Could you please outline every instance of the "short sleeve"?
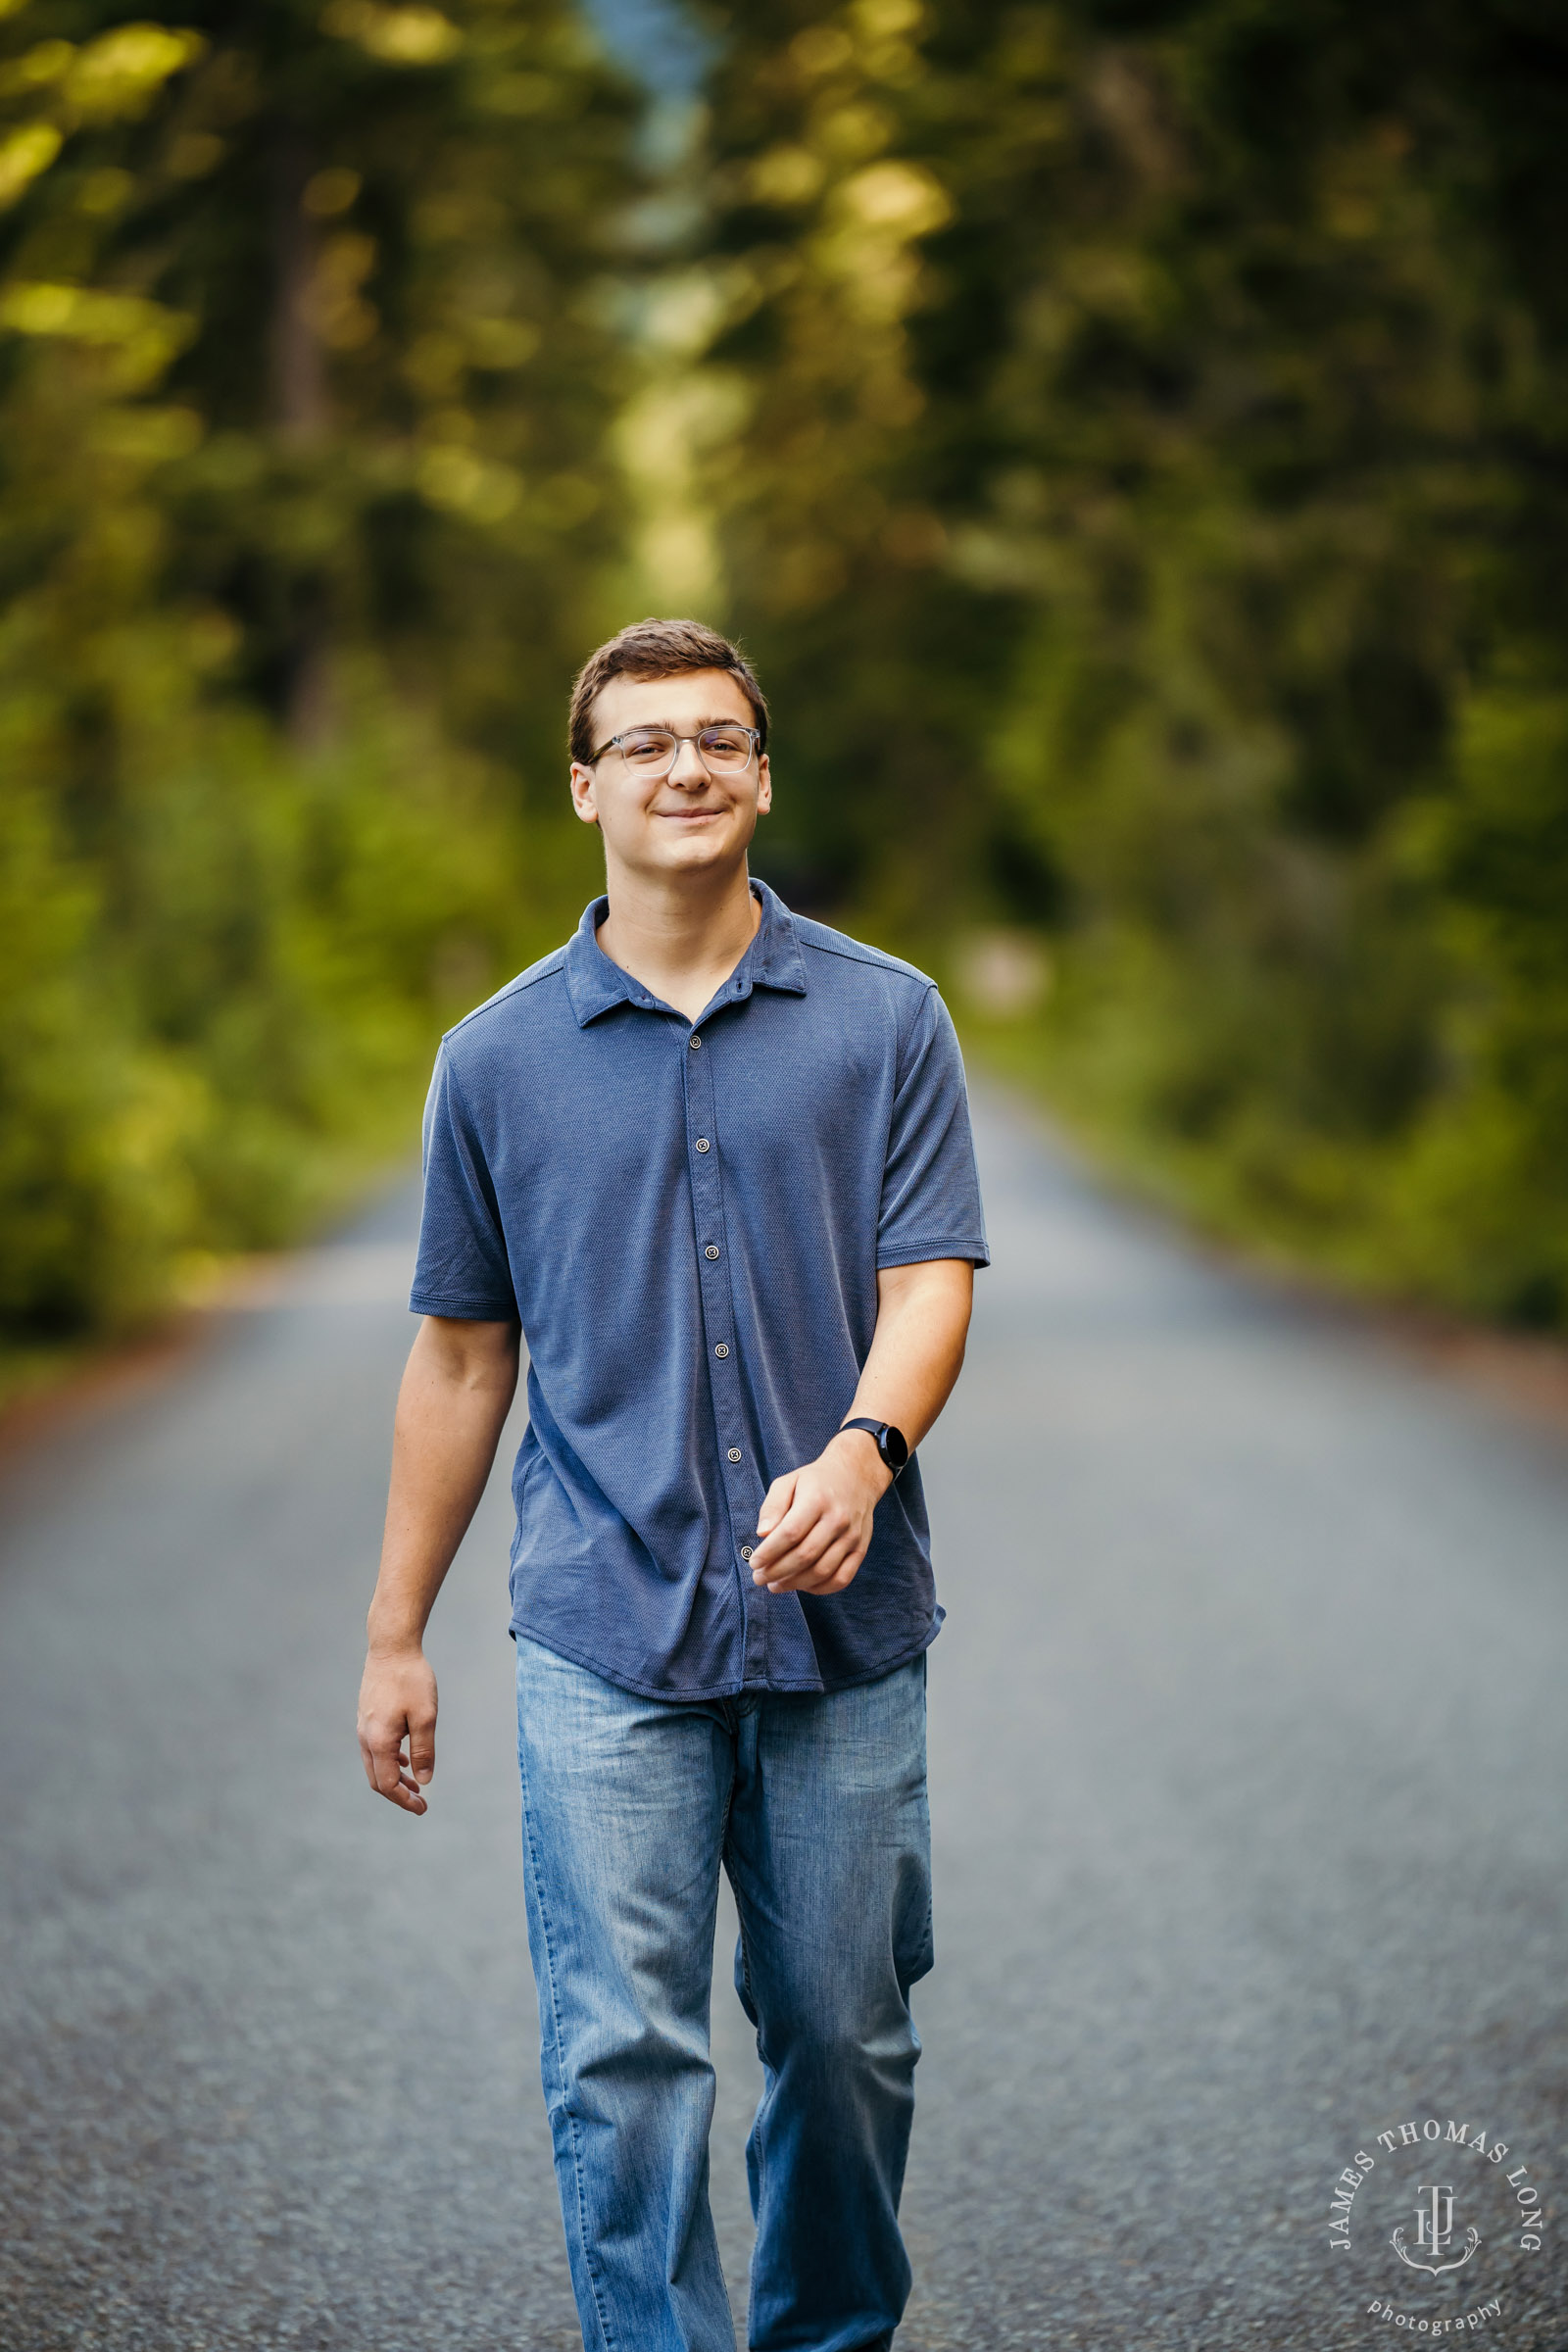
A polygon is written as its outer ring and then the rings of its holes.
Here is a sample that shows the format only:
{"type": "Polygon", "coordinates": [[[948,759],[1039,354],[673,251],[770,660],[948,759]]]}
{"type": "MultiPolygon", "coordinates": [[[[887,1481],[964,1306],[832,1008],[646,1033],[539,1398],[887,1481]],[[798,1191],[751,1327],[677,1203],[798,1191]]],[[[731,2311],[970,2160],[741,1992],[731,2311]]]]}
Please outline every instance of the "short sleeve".
{"type": "Polygon", "coordinates": [[[934,986],[927,990],[909,1030],[902,1043],[878,1223],[878,1269],[947,1257],[967,1259],[979,1266],[989,1262],[961,1055],[951,1018],[934,986]]]}
{"type": "Polygon", "coordinates": [[[423,1203],[411,1311],[459,1319],[516,1320],[517,1308],[493,1185],[445,1044],[438,1056],[425,1110],[423,1129],[423,1203]]]}

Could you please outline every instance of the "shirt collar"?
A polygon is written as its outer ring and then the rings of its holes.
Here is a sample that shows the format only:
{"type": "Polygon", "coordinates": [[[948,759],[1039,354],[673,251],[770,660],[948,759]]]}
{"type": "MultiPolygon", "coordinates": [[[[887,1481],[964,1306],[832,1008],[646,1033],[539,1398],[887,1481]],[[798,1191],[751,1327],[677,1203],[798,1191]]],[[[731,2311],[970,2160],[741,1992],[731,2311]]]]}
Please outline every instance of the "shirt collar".
{"type": "MultiPolygon", "coordinates": [[[[761,920],[750,946],[715,1002],[742,1002],[757,986],[799,995],[807,994],[807,982],[794,915],[767,884],[753,876],[750,888],[761,906],[761,920]]],[[[610,959],[597,945],[597,930],[608,911],[608,897],[602,895],[589,904],[565,952],[564,968],[569,999],[580,1027],[621,1002],[647,1008],[658,1004],[643,985],[610,959]]]]}

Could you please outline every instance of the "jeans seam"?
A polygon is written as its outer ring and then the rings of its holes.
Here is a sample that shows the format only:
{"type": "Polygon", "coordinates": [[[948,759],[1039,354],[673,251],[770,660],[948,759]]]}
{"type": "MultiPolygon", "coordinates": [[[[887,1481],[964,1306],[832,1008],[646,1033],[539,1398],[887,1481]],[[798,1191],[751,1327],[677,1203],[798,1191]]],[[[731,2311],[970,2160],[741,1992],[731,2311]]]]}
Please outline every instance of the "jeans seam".
{"type": "MultiPolygon", "coordinates": [[[[755,2004],[755,1992],[750,1962],[750,1949],[740,1906],[737,1901],[738,1936],[742,1962],[742,1981],[747,1999],[755,2004]]],[[[760,2041],[760,2027],[756,2031],[760,2041]]]]}
{"type": "MultiPolygon", "coordinates": [[[[745,1900],[730,1870],[731,1886],[735,1895],[742,1980],[746,1998],[757,2021],[754,2030],[758,2059],[766,2068],[762,2047],[762,2029],[751,1963],[750,1941],[747,1933],[745,1900]]],[[[757,2192],[754,2218],[759,2220],[764,2207],[767,2170],[765,2144],[760,2129],[760,2107],[749,2136],[748,2147],[755,2140],[757,2151],[757,2192]]],[[[736,1786],[739,1778],[739,1726],[737,1722],[736,1749],[725,1814],[723,1847],[725,1866],[728,1871],[731,1846],[729,1832],[736,1786]]],[[[756,2298],[760,2240],[759,2236],[749,2267],[748,2321],[756,2298]]],[[[761,1726],[760,1705],[755,1711],[759,1763],[761,1726]]],[[[752,2340],[748,2323],[748,2344],[752,2340]]]]}
{"type": "Polygon", "coordinates": [[[739,1770],[740,1715],[737,1709],[730,1741],[730,1768],[719,1839],[721,1866],[730,1881],[736,1903],[738,1935],[742,1955],[744,1981],[748,1999],[752,1994],[749,1953],[745,1931],[743,1906],[731,1867],[732,1844],[730,1834],[739,1770]]]}
{"type": "MultiPolygon", "coordinates": [[[[754,2033],[759,2061],[763,2063],[760,2014],[758,2010],[751,1967],[749,1938],[746,1932],[744,1903],[736,1889],[736,1908],[743,1982],[746,1997],[757,2017],[754,2033]]],[[[765,2147],[759,2128],[760,2111],[755,2120],[748,2140],[756,2140],[758,2180],[755,2219],[760,2219],[764,2200],[766,2164],[765,2147]]],[[[749,2266],[749,2305],[755,2298],[758,2279],[758,2246],[754,2245],[752,2261],[749,2266]]],[[[725,1860],[728,1867],[727,1814],[726,1816],[725,1860]]]]}
{"type": "Polygon", "coordinates": [[[595,2309],[605,2346],[612,2348],[617,2341],[609,2324],[585,2210],[584,2165],[575,2116],[567,2102],[568,2076],[564,2048],[553,1936],[529,1800],[527,1772],[519,1742],[519,1777],[522,1788],[523,1818],[533,1869],[546,1960],[553,2042],[564,2112],[566,2118],[576,2190],[577,2220],[584,2266],[593,2293],[595,2309]]]}

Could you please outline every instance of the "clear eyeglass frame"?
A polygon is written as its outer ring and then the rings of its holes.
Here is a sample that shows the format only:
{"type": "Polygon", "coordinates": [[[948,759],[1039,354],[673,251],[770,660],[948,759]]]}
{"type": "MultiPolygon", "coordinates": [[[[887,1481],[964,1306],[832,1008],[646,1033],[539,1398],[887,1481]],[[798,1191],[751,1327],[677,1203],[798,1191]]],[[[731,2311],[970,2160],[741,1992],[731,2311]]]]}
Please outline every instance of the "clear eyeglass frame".
{"type": "Polygon", "coordinates": [[[608,740],[592,756],[592,764],[614,750],[635,773],[660,777],[671,772],[684,743],[694,744],[705,766],[712,773],[742,773],[760,748],[760,730],[731,721],[685,735],[655,728],[629,730],[608,740]],[[744,740],[745,750],[739,759],[729,756],[729,747],[738,739],[744,740]],[[648,758],[636,756],[646,751],[648,758]]]}

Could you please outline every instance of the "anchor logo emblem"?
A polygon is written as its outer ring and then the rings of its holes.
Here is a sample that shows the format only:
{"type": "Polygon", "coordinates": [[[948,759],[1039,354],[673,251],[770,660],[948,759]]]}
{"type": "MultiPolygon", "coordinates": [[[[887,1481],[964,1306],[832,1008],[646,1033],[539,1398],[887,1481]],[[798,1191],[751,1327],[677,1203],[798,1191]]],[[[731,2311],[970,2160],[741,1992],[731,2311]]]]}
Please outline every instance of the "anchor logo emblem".
{"type": "MultiPolygon", "coordinates": [[[[1453,2188],[1448,2185],[1418,2185],[1418,2196],[1428,2201],[1416,2208],[1416,2248],[1438,2258],[1447,2252],[1453,2238],[1453,2188]]],[[[1481,2242],[1481,2233],[1472,2226],[1465,2230],[1464,2250],[1451,2260],[1421,2261],[1405,2248],[1405,2226],[1395,2229],[1390,2243],[1405,2265],[1436,2277],[1461,2268],[1473,2257],[1481,2242]]]]}

